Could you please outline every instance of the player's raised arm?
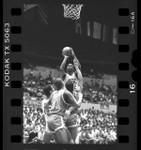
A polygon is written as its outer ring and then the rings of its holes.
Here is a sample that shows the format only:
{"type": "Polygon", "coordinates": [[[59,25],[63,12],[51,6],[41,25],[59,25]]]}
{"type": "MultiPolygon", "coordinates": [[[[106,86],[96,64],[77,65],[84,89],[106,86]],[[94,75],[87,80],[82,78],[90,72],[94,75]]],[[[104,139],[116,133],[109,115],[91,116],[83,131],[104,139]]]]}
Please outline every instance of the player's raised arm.
{"type": "Polygon", "coordinates": [[[67,60],[69,57],[74,55],[73,49],[70,47],[64,47],[62,51],[62,55],[64,56],[64,59],[60,67],[61,70],[65,72],[65,69],[67,60]]]}
{"type": "Polygon", "coordinates": [[[65,74],[65,69],[67,61],[67,60],[69,56],[64,55],[64,58],[62,63],[60,67],[60,70],[64,72],[65,74]]]}
{"type": "Polygon", "coordinates": [[[81,93],[79,97],[79,98],[78,102],[74,97],[69,91],[65,91],[63,95],[63,97],[65,101],[65,102],[74,107],[80,108],[78,107],[80,107],[82,102],[83,94],[81,93]]]}
{"type": "Polygon", "coordinates": [[[64,80],[66,76],[66,74],[65,70],[66,64],[68,57],[69,56],[64,55],[64,59],[60,67],[60,71],[62,72],[61,78],[64,80]]]}
{"type": "Polygon", "coordinates": [[[78,61],[77,63],[76,59],[73,60],[74,66],[78,77],[78,81],[79,79],[80,81],[84,79],[83,78],[81,71],[80,72],[78,61]]]}
{"type": "Polygon", "coordinates": [[[79,63],[78,62],[74,57],[73,61],[76,72],[77,76],[78,79],[81,84],[82,87],[83,85],[83,77],[81,71],[79,67],[79,63]]]}
{"type": "Polygon", "coordinates": [[[73,50],[72,51],[72,56],[74,57],[73,60],[74,61],[78,63],[78,66],[81,71],[81,65],[75,54],[73,50]]]}
{"type": "Polygon", "coordinates": [[[74,67],[75,67],[78,78],[78,80],[81,80],[79,81],[83,80],[83,77],[81,71],[81,67],[80,63],[75,54],[73,50],[72,53],[73,58],[74,56],[73,61],[74,67]]]}

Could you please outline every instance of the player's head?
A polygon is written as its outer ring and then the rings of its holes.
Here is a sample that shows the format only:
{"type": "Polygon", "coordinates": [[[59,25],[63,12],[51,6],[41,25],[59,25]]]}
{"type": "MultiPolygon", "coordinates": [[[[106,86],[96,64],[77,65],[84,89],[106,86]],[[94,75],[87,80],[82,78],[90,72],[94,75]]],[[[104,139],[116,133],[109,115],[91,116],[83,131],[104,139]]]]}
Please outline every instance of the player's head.
{"type": "Polygon", "coordinates": [[[71,92],[72,94],[73,90],[73,84],[71,80],[68,80],[65,85],[67,90],[71,92]]]}
{"type": "Polygon", "coordinates": [[[55,87],[55,88],[57,91],[63,89],[64,87],[64,83],[62,79],[60,78],[58,78],[54,80],[53,83],[55,87]]]}
{"type": "Polygon", "coordinates": [[[51,97],[50,96],[53,91],[53,88],[50,84],[48,85],[43,89],[44,93],[47,97],[51,97]]]}
{"type": "Polygon", "coordinates": [[[68,64],[66,70],[67,68],[67,73],[71,74],[72,73],[74,72],[74,68],[73,64],[70,63],[68,64]]]}

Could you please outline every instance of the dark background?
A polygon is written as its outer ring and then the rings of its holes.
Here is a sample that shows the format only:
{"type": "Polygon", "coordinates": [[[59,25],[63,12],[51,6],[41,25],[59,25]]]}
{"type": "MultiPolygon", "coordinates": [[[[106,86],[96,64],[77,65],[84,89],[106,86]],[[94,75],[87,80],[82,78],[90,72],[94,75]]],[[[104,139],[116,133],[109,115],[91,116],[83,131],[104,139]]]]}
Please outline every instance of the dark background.
{"type": "Polygon", "coordinates": [[[97,72],[112,73],[116,74],[116,66],[118,50],[117,46],[112,43],[112,31],[113,27],[118,28],[118,8],[119,7],[115,8],[117,0],[112,1],[111,0],[109,4],[108,1],[98,0],[91,1],[90,3],[86,3],[86,1],[83,1],[84,6],[82,8],[81,12],[82,34],[76,34],[75,29],[75,22],[70,19],[63,18],[63,14],[64,10],[62,4],[55,1],[52,2],[48,0],[38,3],[46,15],[47,17],[47,25],[44,21],[39,12],[38,6],[28,10],[29,11],[24,12],[24,42],[25,64],[28,60],[44,64],[44,65],[48,63],[56,66],[60,65],[63,58],[61,54],[63,47],[68,46],[73,48],[79,60],[82,65],[82,69],[86,70],[89,68],[93,68],[97,72]],[[87,25],[87,21],[91,21],[91,28],[94,21],[98,22],[109,27],[109,36],[111,39],[105,42],[87,36],[86,29],[87,25]]]}
{"type": "MultiPolygon", "coordinates": [[[[118,117],[122,117],[125,116],[129,118],[130,118],[130,124],[127,126],[118,126],[118,135],[128,135],[130,140],[129,139],[129,143],[117,143],[113,145],[82,145],[81,147],[77,145],[72,145],[70,148],[70,145],[49,145],[49,148],[52,149],[62,150],[63,149],[69,150],[73,149],[76,150],[80,149],[85,150],[89,149],[91,150],[95,149],[106,150],[114,150],[112,149],[118,150],[133,149],[137,149],[137,137],[136,139],[137,131],[136,125],[137,119],[136,120],[137,113],[136,109],[137,109],[136,95],[133,95],[129,94],[129,89],[118,89],[118,99],[122,99],[125,98],[130,100],[130,105],[126,108],[118,107],[118,117]]],[[[4,131],[3,137],[4,141],[4,146],[6,150],[13,149],[17,150],[22,149],[32,149],[36,147],[36,149],[38,149],[43,150],[47,148],[47,145],[23,145],[22,142],[16,143],[11,143],[11,135],[19,135],[23,136],[23,129],[21,125],[14,125],[14,126],[10,124],[10,118],[13,116],[17,116],[22,118],[23,114],[21,113],[23,112],[22,105],[18,107],[11,107],[10,102],[11,98],[20,98],[19,101],[22,100],[23,94],[23,88],[14,89],[10,88],[8,89],[4,89],[4,99],[3,103],[4,109],[3,113],[4,123],[4,127],[3,131],[4,131]]],[[[3,3],[4,3],[3,8],[4,17],[3,18],[3,22],[7,22],[8,21],[12,24],[16,19],[17,23],[13,25],[19,25],[23,26],[23,20],[21,16],[20,19],[15,18],[15,16],[11,17],[11,8],[15,8],[23,6],[23,1],[15,0],[4,0],[3,3]]],[[[118,11],[118,8],[129,8],[133,11],[137,11],[137,8],[136,1],[132,0],[116,0],[117,3],[115,3],[115,0],[104,0],[106,4],[110,6],[109,7],[107,11],[111,8],[111,3],[113,3],[112,7],[118,11]]],[[[136,33],[135,36],[124,36],[120,37],[120,41],[122,39],[121,43],[119,44],[126,44],[130,45],[131,49],[131,51],[128,56],[127,54],[123,55],[118,53],[118,62],[120,62],[120,58],[121,59],[130,63],[131,64],[129,55],[137,48],[136,45],[136,35],[137,37],[136,33]]],[[[127,80],[131,83],[135,81],[131,78],[131,71],[133,71],[133,67],[129,72],[123,73],[118,71],[118,75],[119,81],[122,81],[127,80]]],[[[23,72],[21,71],[12,71],[11,76],[11,80],[23,80],[23,72]]],[[[114,19],[113,22],[115,21],[119,21],[120,22],[116,25],[128,25],[130,26],[129,18],[127,17],[123,19],[120,16],[118,20],[114,19]]],[[[22,61],[23,57],[23,54],[19,53],[15,54],[15,52],[11,57],[11,59],[18,62],[22,61]]],[[[26,38],[25,37],[23,41],[23,36],[21,35],[16,38],[12,38],[13,43],[19,43],[23,44],[24,43],[26,38]]],[[[31,2],[35,4],[35,0],[31,2]]],[[[101,4],[102,4],[100,0],[98,0],[101,4]]],[[[25,0],[26,2],[27,4],[27,0],[25,0]]],[[[93,2],[96,0],[92,0],[93,2]]],[[[41,0],[37,1],[40,2],[41,0]]],[[[90,0],[85,0],[88,1],[90,0]]],[[[105,71],[107,70],[106,68],[105,71]]]]}

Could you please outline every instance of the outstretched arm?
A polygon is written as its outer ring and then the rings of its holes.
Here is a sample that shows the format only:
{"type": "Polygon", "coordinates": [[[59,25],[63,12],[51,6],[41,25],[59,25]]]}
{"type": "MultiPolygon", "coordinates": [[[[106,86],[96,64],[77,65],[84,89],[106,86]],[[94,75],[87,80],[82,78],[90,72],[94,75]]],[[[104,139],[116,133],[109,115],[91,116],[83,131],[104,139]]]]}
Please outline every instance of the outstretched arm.
{"type": "Polygon", "coordinates": [[[69,56],[64,55],[64,58],[62,63],[60,67],[60,71],[61,69],[64,73],[65,72],[65,68],[67,60],[69,56]]]}
{"type": "Polygon", "coordinates": [[[65,73],[65,68],[68,57],[69,56],[64,55],[64,59],[60,67],[60,71],[62,72],[62,79],[64,80],[66,74],[65,73]]]}
{"type": "Polygon", "coordinates": [[[81,72],[79,68],[79,64],[77,60],[75,59],[73,59],[74,66],[76,71],[77,77],[81,86],[81,90],[83,87],[83,77],[81,72]]]}
{"type": "Polygon", "coordinates": [[[72,52],[72,53],[73,58],[74,56],[73,61],[76,61],[78,64],[79,69],[81,70],[81,65],[74,52],[73,50],[72,52]]]}

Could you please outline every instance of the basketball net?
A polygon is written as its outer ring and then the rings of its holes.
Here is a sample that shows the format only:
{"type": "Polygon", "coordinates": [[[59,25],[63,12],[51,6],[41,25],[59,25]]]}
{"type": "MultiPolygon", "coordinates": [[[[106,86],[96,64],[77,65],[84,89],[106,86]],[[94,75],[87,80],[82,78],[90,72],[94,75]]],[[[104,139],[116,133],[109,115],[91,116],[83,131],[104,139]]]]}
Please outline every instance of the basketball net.
{"type": "Polygon", "coordinates": [[[64,8],[64,17],[67,18],[71,18],[72,20],[76,20],[80,18],[80,15],[81,9],[83,5],[84,4],[62,4],[62,5],[64,8]]]}

